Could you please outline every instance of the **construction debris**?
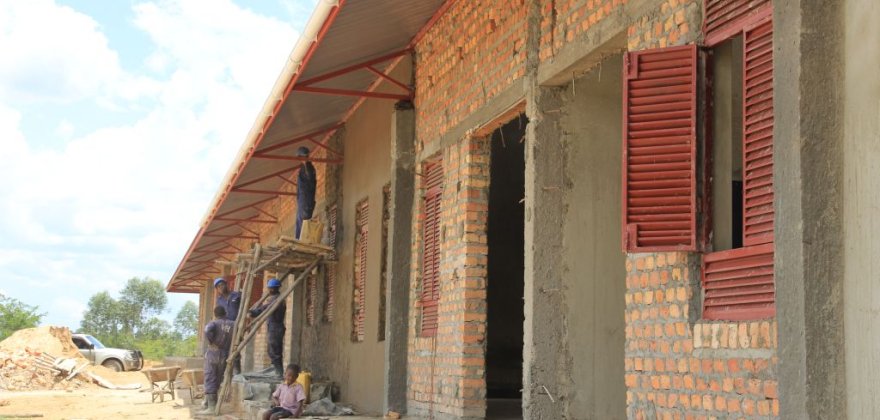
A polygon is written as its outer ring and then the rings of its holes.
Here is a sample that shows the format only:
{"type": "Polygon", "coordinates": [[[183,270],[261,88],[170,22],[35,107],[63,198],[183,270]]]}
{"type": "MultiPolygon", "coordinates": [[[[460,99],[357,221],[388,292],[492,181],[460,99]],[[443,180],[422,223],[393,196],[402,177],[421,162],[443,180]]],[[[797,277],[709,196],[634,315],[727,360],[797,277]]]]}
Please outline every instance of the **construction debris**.
{"type": "Polygon", "coordinates": [[[328,398],[323,398],[312,403],[306,406],[303,411],[303,416],[350,416],[355,415],[354,410],[348,407],[341,406],[334,403],[328,398]]]}
{"type": "Polygon", "coordinates": [[[0,390],[13,391],[48,390],[73,390],[88,387],[94,387],[93,383],[111,389],[138,389],[140,384],[120,386],[114,384],[96,373],[110,370],[99,366],[92,366],[90,362],[81,355],[73,343],[69,329],[65,327],[46,326],[18,331],[0,343],[0,390]]]}

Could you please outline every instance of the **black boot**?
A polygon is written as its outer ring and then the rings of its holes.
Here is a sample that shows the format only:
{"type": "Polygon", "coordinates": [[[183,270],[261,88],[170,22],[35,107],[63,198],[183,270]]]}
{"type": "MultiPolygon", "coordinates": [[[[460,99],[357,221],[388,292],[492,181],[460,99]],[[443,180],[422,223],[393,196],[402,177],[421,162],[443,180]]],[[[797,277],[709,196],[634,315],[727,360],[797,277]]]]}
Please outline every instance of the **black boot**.
{"type": "Polygon", "coordinates": [[[284,370],[281,363],[277,363],[273,363],[273,366],[276,376],[280,378],[283,378],[284,370]]]}
{"type": "Polygon", "coordinates": [[[217,394],[205,394],[205,398],[206,408],[198,413],[204,415],[213,414],[217,403],[217,394]]]}

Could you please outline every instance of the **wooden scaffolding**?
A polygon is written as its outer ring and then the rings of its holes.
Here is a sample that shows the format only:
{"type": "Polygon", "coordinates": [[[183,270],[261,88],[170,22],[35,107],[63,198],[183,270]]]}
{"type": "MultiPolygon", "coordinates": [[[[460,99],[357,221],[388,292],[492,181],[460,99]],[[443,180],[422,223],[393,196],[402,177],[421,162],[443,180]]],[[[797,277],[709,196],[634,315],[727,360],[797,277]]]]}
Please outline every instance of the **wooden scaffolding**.
{"type": "Polygon", "coordinates": [[[292,293],[296,286],[316,268],[320,265],[335,262],[335,251],[331,246],[301,242],[283,235],[273,246],[255,244],[251,253],[238,254],[239,279],[243,273],[245,279],[241,285],[242,298],[238,316],[234,324],[232,342],[214,414],[219,415],[222,404],[229,396],[233,362],[241,353],[266,321],[271,313],[292,293]],[[294,282],[282,282],[280,295],[258,316],[248,322],[248,312],[252,305],[251,298],[255,277],[264,270],[279,273],[278,278],[283,280],[290,275],[294,276],[294,282]]]}

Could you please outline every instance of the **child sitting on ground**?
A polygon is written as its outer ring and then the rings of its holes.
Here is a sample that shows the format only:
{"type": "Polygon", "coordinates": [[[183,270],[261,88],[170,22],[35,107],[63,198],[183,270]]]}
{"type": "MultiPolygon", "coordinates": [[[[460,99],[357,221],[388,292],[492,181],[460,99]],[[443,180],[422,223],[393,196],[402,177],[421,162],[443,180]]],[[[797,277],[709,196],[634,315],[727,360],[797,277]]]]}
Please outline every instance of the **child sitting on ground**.
{"type": "Polygon", "coordinates": [[[301,371],[300,367],[296,364],[289,364],[284,373],[284,382],[278,385],[272,395],[273,404],[272,408],[263,414],[263,420],[274,420],[288,418],[299,418],[302,413],[305,400],[305,392],[300,384],[295,382],[301,371]]]}

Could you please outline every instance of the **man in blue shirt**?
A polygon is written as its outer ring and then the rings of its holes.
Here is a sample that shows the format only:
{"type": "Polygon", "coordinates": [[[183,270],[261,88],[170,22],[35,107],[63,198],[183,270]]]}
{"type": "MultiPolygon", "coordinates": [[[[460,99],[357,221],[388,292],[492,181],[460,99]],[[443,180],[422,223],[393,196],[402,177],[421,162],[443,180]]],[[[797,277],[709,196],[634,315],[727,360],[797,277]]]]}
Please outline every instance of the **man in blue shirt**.
{"type": "MultiPolygon", "coordinates": [[[[222,277],[221,277],[214,280],[214,287],[216,295],[216,305],[224,308],[225,312],[225,319],[235,322],[239,311],[241,301],[241,293],[237,291],[230,291],[226,280],[222,277]]],[[[238,375],[241,371],[240,355],[235,360],[233,366],[233,373],[238,375]]]]}
{"type": "Polygon", "coordinates": [[[208,346],[205,354],[204,367],[204,384],[206,408],[201,414],[211,413],[217,403],[217,394],[225,372],[226,361],[230,350],[233,326],[233,321],[226,318],[227,314],[223,306],[214,307],[214,319],[205,326],[204,336],[208,346]]]}
{"type": "Polygon", "coordinates": [[[316,182],[316,169],[309,160],[309,149],[306,147],[299,147],[297,151],[297,156],[303,158],[303,162],[298,173],[297,186],[297,211],[295,235],[299,240],[303,220],[311,219],[315,206],[316,182]]]}
{"type": "MultiPolygon", "coordinates": [[[[283,340],[286,330],[284,322],[286,310],[286,303],[282,300],[280,303],[268,317],[267,322],[268,341],[267,346],[267,352],[277,376],[282,377],[284,372],[283,367],[283,340]]],[[[280,298],[280,291],[281,281],[275,278],[268,280],[267,288],[269,293],[249,311],[249,315],[253,317],[257,317],[267,309],[275,300],[280,298]]]]}

